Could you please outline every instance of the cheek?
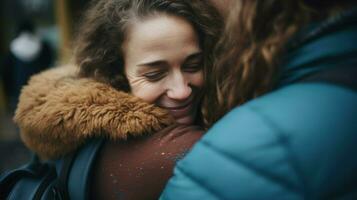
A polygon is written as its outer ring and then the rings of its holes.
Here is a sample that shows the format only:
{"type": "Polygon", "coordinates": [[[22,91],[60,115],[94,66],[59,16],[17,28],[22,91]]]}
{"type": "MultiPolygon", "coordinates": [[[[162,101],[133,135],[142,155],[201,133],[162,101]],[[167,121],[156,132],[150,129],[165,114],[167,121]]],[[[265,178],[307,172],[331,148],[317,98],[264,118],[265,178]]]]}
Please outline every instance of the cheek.
{"type": "Polygon", "coordinates": [[[191,78],[190,84],[196,87],[197,88],[203,88],[204,86],[204,81],[203,72],[199,73],[191,75],[190,80],[191,78]]]}
{"type": "Polygon", "coordinates": [[[139,77],[137,77],[133,71],[127,70],[126,73],[127,78],[129,82],[131,93],[135,96],[140,98],[146,102],[150,103],[154,103],[155,102],[157,98],[159,98],[163,91],[162,87],[159,84],[155,83],[149,82],[143,78],[139,77]]]}
{"type": "Polygon", "coordinates": [[[143,81],[135,81],[130,83],[131,90],[133,95],[142,99],[146,102],[150,103],[154,103],[164,92],[164,89],[160,84],[143,81]]]}

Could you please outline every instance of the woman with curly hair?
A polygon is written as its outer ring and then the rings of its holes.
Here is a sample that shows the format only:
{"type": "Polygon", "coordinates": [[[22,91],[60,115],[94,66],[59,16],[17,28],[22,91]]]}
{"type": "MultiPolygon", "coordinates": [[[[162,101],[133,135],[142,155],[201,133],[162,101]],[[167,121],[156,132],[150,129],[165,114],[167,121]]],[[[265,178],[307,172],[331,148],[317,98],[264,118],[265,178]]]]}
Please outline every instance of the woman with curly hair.
{"type": "MultiPolygon", "coordinates": [[[[32,78],[27,86],[23,89],[15,118],[21,130],[21,136],[25,144],[43,159],[57,159],[64,155],[72,153],[92,138],[109,138],[102,146],[94,163],[90,181],[91,187],[90,191],[94,199],[116,199],[120,196],[126,199],[157,199],[172,171],[175,162],[183,157],[190,148],[202,135],[202,119],[200,109],[202,95],[204,91],[204,74],[211,67],[213,47],[220,35],[221,19],[215,8],[205,1],[195,0],[94,0],[86,13],[79,29],[75,45],[74,61],[77,67],[62,67],[42,73],[32,78]]],[[[69,197],[74,199],[78,198],[69,191],[69,197]]]]}
{"type": "Polygon", "coordinates": [[[209,84],[204,107],[204,118],[212,127],[195,146],[189,154],[176,165],[174,177],[168,183],[161,199],[165,200],[184,199],[317,199],[357,199],[357,160],[355,156],[357,140],[357,82],[357,9],[356,1],[346,1],[326,0],[322,1],[306,0],[287,1],[283,0],[252,0],[220,1],[214,1],[223,13],[227,13],[225,30],[216,50],[217,60],[208,79],[209,84]]]}

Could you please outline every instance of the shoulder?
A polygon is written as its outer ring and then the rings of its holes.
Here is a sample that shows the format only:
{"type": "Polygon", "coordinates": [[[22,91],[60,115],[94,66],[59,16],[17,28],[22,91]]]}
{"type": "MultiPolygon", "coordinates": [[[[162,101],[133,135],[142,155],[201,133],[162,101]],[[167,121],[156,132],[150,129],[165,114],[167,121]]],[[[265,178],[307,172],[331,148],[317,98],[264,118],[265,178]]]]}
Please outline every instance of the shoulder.
{"type": "Polygon", "coordinates": [[[92,193],[99,199],[114,199],[119,196],[129,199],[157,199],[162,191],[167,181],[172,175],[174,166],[178,160],[182,159],[191,148],[201,137],[203,133],[202,129],[196,126],[172,125],[152,135],[136,138],[130,138],[126,141],[108,141],[101,151],[94,167],[94,174],[92,184],[92,193]]]}
{"type": "Polygon", "coordinates": [[[215,125],[214,130],[219,129],[226,129],[227,126],[232,126],[240,130],[251,129],[254,124],[262,126],[267,130],[275,132],[281,132],[286,135],[293,135],[291,129],[301,130],[313,130],[317,129],[321,130],[329,125],[323,122],[335,121],[334,126],[338,126],[344,124],[352,124],[354,118],[346,119],[341,119],[340,115],[350,116],[351,112],[357,109],[357,96],[356,92],[346,88],[325,83],[302,83],[285,87],[252,101],[240,107],[234,109],[215,125]]]}
{"type": "MultiPolygon", "coordinates": [[[[348,189],[342,189],[338,184],[342,184],[340,177],[356,174],[356,162],[344,156],[357,152],[354,146],[357,142],[357,136],[355,132],[357,128],[357,94],[351,90],[327,84],[310,83],[292,85],[278,90],[248,103],[231,111],[212,128],[195,146],[190,154],[178,164],[175,170],[175,176],[170,180],[162,198],[174,199],[172,195],[179,195],[185,199],[193,199],[200,197],[218,199],[233,199],[239,197],[243,199],[275,197],[279,196],[288,199],[302,199],[306,197],[318,197],[325,198],[341,191],[348,194],[348,189]],[[334,181],[337,185],[329,190],[323,187],[324,183],[334,181]],[[347,168],[336,167],[336,163],[347,168]]],[[[350,182],[356,181],[352,176],[343,180],[350,182]]]]}

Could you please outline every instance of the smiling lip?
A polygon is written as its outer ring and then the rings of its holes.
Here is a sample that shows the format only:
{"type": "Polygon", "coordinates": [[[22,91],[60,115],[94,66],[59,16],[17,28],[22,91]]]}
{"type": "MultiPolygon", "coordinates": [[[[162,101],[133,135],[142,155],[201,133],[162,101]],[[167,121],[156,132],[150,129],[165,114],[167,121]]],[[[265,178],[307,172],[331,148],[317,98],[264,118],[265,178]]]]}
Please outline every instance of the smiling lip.
{"type": "Polygon", "coordinates": [[[172,110],[178,110],[183,109],[189,105],[192,104],[193,100],[191,98],[191,100],[180,106],[174,107],[166,107],[164,106],[165,109],[172,110]]]}
{"type": "Polygon", "coordinates": [[[180,118],[186,116],[190,114],[193,106],[192,102],[182,107],[168,108],[167,109],[171,115],[172,114],[175,118],[180,118]]]}
{"type": "Polygon", "coordinates": [[[176,118],[178,118],[186,116],[190,114],[193,108],[194,102],[192,98],[191,100],[184,104],[185,105],[174,107],[161,107],[169,111],[169,113],[173,115],[176,118]]]}

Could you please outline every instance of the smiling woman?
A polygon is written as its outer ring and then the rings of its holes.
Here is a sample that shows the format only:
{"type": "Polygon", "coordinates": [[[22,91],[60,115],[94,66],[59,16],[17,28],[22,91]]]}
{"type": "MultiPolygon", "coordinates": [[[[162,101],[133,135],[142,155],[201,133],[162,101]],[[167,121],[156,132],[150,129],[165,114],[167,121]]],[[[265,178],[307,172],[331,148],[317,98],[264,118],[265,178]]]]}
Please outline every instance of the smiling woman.
{"type": "Polygon", "coordinates": [[[80,76],[85,77],[92,77],[122,90],[128,91],[147,102],[152,103],[167,110],[181,124],[191,124],[197,121],[197,113],[204,83],[204,73],[210,69],[213,46],[219,35],[219,28],[221,24],[217,13],[208,5],[201,1],[145,1],[141,0],[129,1],[117,1],[103,1],[96,3],[88,14],[85,22],[80,30],[77,42],[76,61],[80,68],[80,76]],[[106,12],[100,12],[103,8],[106,12]]]}
{"type": "Polygon", "coordinates": [[[129,81],[132,93],[136,96],[141,98],[145,101],[158,105],[159,107],[167,109],[179,123],[188,124],[192,124],[196,116],[199,101],[201,97],[200,92],[204,83],[203,78],[203,69],[202,56],[197,35],[191,25],[184,20],[178,17],[163,15],[159,15],[140,22],[136,22],[131,28],[129,32],[130,37],[125,42],[123,46],[125,65],[125,73],[129,81]]]}

